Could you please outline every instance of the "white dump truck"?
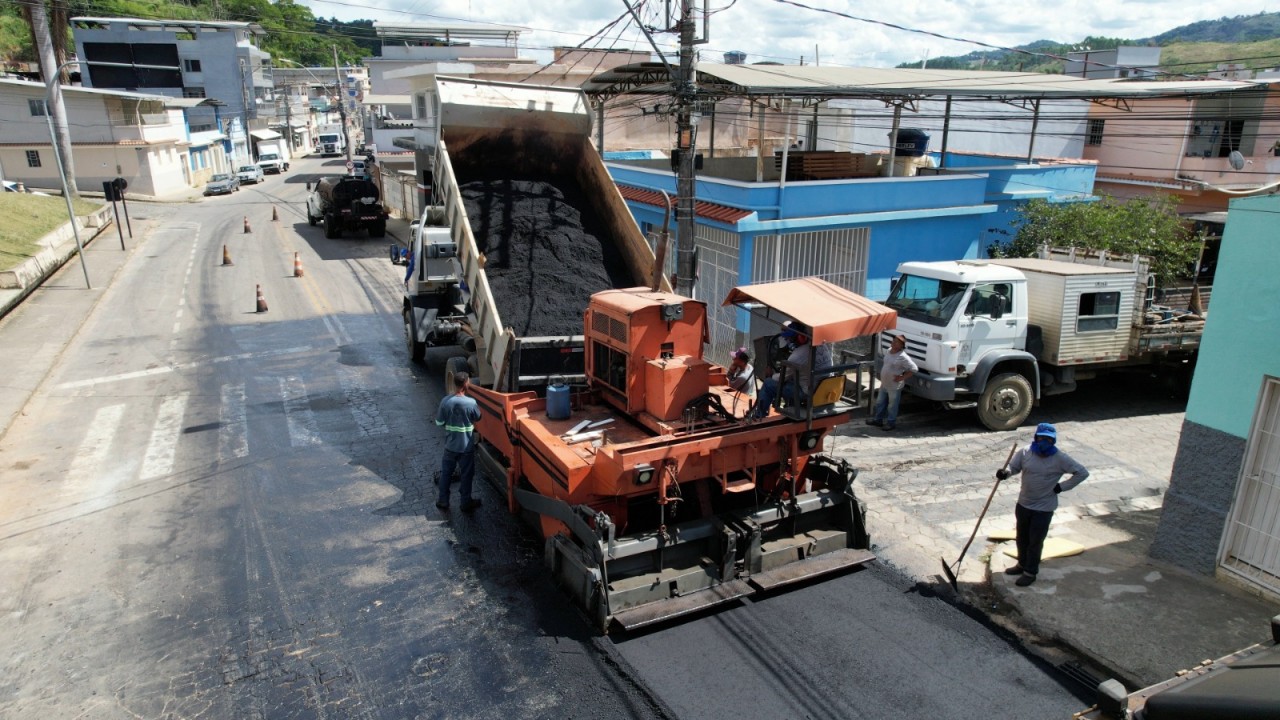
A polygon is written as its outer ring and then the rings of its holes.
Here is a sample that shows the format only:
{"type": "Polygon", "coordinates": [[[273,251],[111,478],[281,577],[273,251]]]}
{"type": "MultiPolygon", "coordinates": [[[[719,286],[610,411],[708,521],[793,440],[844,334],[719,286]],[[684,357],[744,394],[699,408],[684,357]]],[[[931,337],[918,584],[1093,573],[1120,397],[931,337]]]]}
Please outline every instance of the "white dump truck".
{"type": "MultiPolygon", "coordinates": [[[[1038,258],[902,263],[886,304],[898,312],[897,331],[906,337],[907,351],[920,368],[907,382],[907,392],[952,408],[976,408],[979,420],[991,430],[1008,430],[1022,424],[1041,397],[1076,390],[1077,382],[1105,370],[1145,365],[1165,365],[1189,382],[1204,326],[1204,308],[1175,309],[1155,303],[1155,282],[1146,259],[1044,249],[1038,258]]],[[[881,337],[879,355],[887,351],[890,337],[881,337]]]]}

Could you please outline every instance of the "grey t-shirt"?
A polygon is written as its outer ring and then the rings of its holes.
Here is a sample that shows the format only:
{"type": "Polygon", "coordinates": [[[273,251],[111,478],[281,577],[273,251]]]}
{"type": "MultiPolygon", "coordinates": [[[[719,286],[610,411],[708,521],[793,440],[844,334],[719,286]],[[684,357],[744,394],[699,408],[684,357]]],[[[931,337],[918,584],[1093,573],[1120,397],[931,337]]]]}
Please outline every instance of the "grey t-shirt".
{"type": "Polygon", "coordinates": [[[1058,495],[1053,492],[1054,486],[1060,483],[1064,491],[1074,488],[1089,476],[1089,471],[1082,465],[1064,452],[1060,451],[1049,457],[1043,457],[1034,453],[1029,447],[1018,450],[1009,466],[1010,475],[1022,474],[1021,487],[1018,500],[1019,504],[1031,510],[1053,512],[1058,506],[1058,495]],[[1062,481],[1062,476],[1070,474],[1070,478],[1062,481]]]}

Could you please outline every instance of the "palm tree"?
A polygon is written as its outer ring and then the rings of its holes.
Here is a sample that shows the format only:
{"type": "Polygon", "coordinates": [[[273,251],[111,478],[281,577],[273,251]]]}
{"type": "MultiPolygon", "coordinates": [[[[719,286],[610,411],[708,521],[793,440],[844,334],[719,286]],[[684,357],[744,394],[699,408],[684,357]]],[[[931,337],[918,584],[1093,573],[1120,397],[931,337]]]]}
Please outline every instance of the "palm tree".
{"type": "MultiPolygon", "coordinates": [[[[66,59],[66,43],[68,32],[68,10],[63,0],[50,0],[51,7],[46,7],[45,0],[32,0],[22,5],[23,19],[28,23],[37,52],[42,77],[47,85],[66,59]]],[[[52,95],[52,106],[47,109],[53,119],[62,172],[67,179],[68,192],[73,198],[78,196],[72,149],[68,130],[67,117],[60,87],[55,83],[52,95]]],[[[67,75],[64,70],[59,81],[67,81],[67,75]]]]}

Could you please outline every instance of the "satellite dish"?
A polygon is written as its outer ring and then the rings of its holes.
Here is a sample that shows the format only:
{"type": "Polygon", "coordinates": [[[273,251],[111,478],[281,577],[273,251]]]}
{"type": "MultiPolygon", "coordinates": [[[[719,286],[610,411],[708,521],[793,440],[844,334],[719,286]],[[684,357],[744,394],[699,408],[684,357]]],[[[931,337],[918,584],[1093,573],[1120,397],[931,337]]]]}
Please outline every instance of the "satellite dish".
{"type": "Polygon", "coordinates": [[[1228,160],[1231,167],[1235,170],[1242,170],[1245,165],[1245,159],[1241,152],[1234,150],[1229,153],[1228,160]]]}

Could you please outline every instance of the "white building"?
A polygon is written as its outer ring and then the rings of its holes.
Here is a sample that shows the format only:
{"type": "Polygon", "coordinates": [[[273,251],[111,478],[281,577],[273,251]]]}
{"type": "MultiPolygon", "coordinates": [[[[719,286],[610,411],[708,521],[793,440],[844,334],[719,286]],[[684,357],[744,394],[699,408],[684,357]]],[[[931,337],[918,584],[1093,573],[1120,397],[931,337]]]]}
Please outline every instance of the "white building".
{"type": "MultiPolygon", "coordinates": [[[[61,87],[67,114],[78,188],[84,191],[100,191],[102,182],[120,177],[127,179],[129,194],[156,196],[191,187],[190,142],[180,107],[168,107],[169,98],[158,95],[68,86],[61,87]]],[[[7,101],[0,103],[0,175],[11,181],[21,181],[30,188],[61,189],[61,181],[51,142],[45,110],[46,85],[22,80],[0,79],[0,93],[7,101]]],[[[209,165],[219,160],[212,154],[203,160],[209,165]]]]}

